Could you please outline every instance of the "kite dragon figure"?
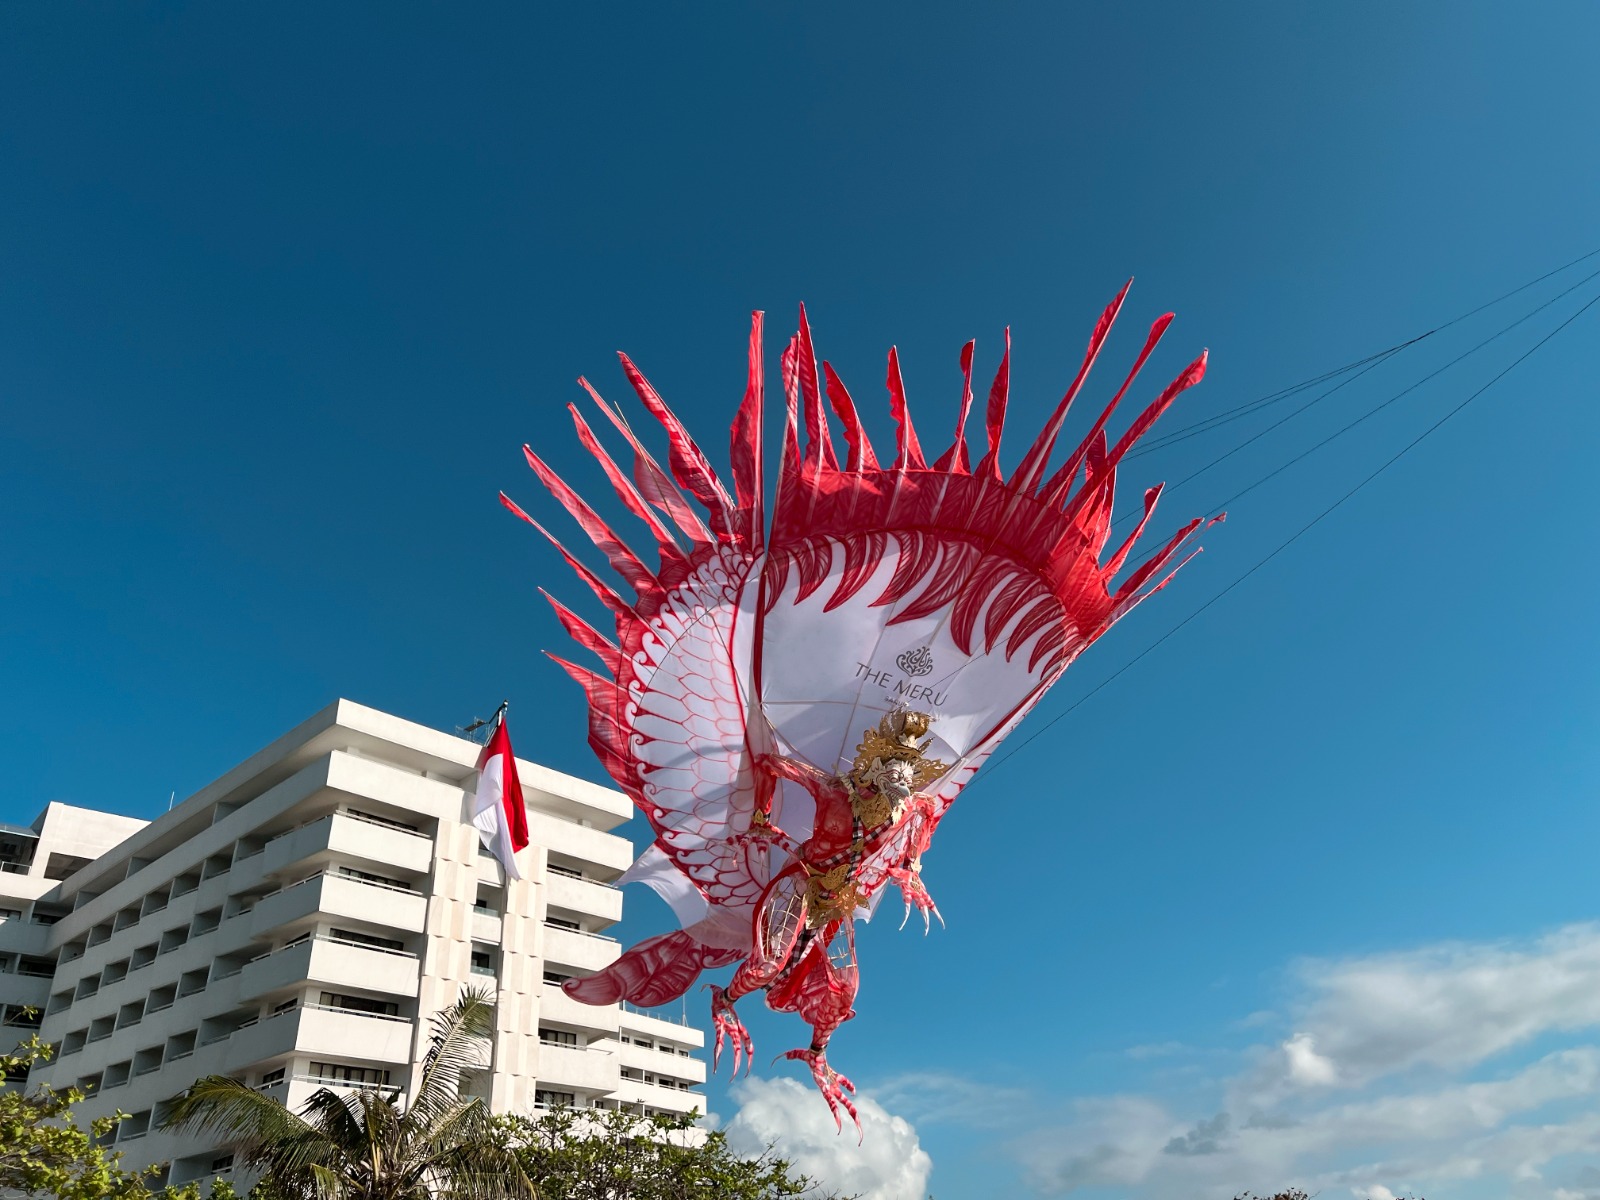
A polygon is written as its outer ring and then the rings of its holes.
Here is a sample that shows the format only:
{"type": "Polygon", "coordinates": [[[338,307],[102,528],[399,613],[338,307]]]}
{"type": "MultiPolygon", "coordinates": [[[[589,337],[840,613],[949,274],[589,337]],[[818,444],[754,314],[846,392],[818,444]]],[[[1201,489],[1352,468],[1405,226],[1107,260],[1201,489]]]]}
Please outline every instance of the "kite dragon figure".
{"type": "Polygon", "coordinates": [[[731,429],[732,494],[673,412],[625,354],[620,360],[633,389],[667,434],[669,477],[622,417],[584,380],[579,381],[634,453],[631,473],[610,457],[576,407],[569,406],[581,444],[596,458],[624,507],[654,535],[659,561],[652,569],[529,448],[527,462],[636,595],[627,601],[503,494],[504,505],[544,533],[615,618],[615,642],[552,598],[561,625],[603,664],[604,674],[556,659],[587,692],[591,743],[608,771],[648,820],[655,837],[623,879],[648,883],[670,903],[683,928],[639,942],[606,969],[563,985],[579,1001],[657,1006],[683,995],[705,969],[739,964],[727,986],[711,988],[717,1057],[731,1040],[736,1070],[753,1045],[734,1008],[741,996],[762,990],[771,1009],[799,1014],[814,1030],[809,1046],[786,1055],[807,1063],[838,1124],[840,1106],[856,1119],[852,1083],[829,1066],[825,1047],[852,1010],[858,984],[854,931],[892,884],[910,909],[938,913],[920,878],[920,861],[944,813],[986,758],[1087,646],[1172,576],[1174,558],[1202,523],[1195,518],[1115,586],[1162,490],[1147,490],[1138,526],[1108,555],[1117,465],[1179,394],[1204,376],[1205,354],[1193,362],[1111,443],[1106,426],[1173,318],[1157,319],[1130,372],[1076,449],[1050,470],[1058,435],[1128,293],[1126,286],[1102,314],[1073,383],[1010,475],[1001,472],[999,450],[1009,392],[1009,340],[987,400],[985,455],[973,466],[964,432],[973,401],[971,341],[959,356],[964,385],[952,447],[930,464],[912,425],[896,351],[889,351],[887,383],[898,443],[893,465],[880,464],[843,382],[815,353],[805,311],[780,363],[788,411],[770,527],[764,488],[762,314],[752,314],[747,388],[731,429]],[[829,408],[843,426],[843,462],[830,428],[829,408]]]}

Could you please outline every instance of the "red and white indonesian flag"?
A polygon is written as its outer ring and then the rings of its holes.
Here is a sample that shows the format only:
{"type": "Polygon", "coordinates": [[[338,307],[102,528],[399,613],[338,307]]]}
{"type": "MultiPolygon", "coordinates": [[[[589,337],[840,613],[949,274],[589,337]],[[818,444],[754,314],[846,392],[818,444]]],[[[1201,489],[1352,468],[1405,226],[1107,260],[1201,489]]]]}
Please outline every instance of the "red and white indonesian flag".
{"type": "Polygon", "coordinates": [[[508,879],[519,879],[523,877],[515,862],[515,853],[528,845],[529,839],[523,795],[505,721],[502,715],[479,758],[477,787],[471,802],[473,824],[479,831],[483,844],[504,866],[508,879]]]}

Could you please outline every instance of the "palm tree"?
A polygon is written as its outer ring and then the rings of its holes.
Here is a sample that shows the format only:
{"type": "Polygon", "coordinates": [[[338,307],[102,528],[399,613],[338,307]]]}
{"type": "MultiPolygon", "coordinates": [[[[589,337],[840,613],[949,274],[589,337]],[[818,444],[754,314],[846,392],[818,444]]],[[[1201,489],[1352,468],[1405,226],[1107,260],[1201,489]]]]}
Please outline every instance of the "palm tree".
{"type": "Polygon", "coordinates": [[[494,1133],[490,1112],[482,1100],[459,1095],[461,1071],[480,1064],[479,1039],[490,1035],[492,1006],[488,992],[468,988],[455,1005],[434,1015],[431,1041],[412,1100],[402,1107],[398,1091],[359,1090],[341,1094],[325,1087],[312,1095],[298,1114],[235,1079],[213,1075],[197,1081],[177,1104],[165,1127],[212,1134],[230,1142],[242,1167],[260,1171],[276,1192],[292,1200],[536,1200],[536,1192],[516,1158],[494,1133]]]}

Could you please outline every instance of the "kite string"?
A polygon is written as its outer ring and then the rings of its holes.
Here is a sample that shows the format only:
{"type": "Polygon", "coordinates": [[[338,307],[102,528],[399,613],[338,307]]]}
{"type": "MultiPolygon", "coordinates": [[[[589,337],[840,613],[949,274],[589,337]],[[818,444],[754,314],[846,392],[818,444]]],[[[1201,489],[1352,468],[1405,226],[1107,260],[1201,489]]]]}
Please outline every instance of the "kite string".
{"type": "MultiPolygon", "coordinates": [[[[1327,445],[1418,388],[1490,344],[1586,284],[1600,277],[1600,270],[1596,270],[1540,304],[1356,418],[1304,451],[1283,463],[1247,487],[1210,508],[1209,512],[1224,509],[1256,488],[1327,445]]],[[[1299,414],[1378,364],[1377,362],[1237,445],[1172,485],[1171,490],[1177,490],[1299,414]]],[[[1130,511],[1114,523],[1122,524],[1138,514],[1130,511]]],[[[1387,356],[1397,351],[1384,351],[1387,356]]]]}
{"type": "Polygon", "coordinates": [[[1380,358],[1391,355],[1501,303],[1542,282],[1600,254],[1600,248],[1596,248],[1409,339],[1388,348],[1265,396],[1178,429],[1150,441],[1127,456],[1130,460],[1179,441],[1206,432],[1345,373],[1380,358]]]}
{"type": "MultiPolygon", "coordinates": [[[[1394,357],[1427,338],[1484,311],[1600,253],[1597,248],[1421,333],[1363,358],[1284,389],[1268,397],[1229,411],[1242,416],[1346,373],[1344,379],[1167,488],[1166,494],[1175,491],[1394,357]]],[[[1323,447],[1457,363],[1491,343],[1599,275],[1598,270],[1560,292],[1432,372],[1269,473],[1209,511],[1224,508],[1323,447]]],[[[1239,418],[1225,413],[1170,436],[1127,457],[1131,458],[1239,418]]],[[[999,542],[999,530],[991,534],[965,573],[968,583],[983,561],[999,542]]],[[[858,689],[848,725],[841,733],[840,762],[849,744],[849,724],[853,724],[863,689],[858,689]]],[[[974,661],[969,659],[940,679],[942,685],[953,683],[974,661]]],[[[948,609],[929,636],[930,641],[937,638],[952,617],[953,609],[948,609]]],[[[880,648],[889,622],[880,625],[873,655],[880,648]]],[[[1131,510],[1112,524],[1123,525],[1140,514],[1131,510]]],[[[1042,688],[1033,703],[1044,698],[1042,688]]]]}
{"type": "MultiPolygon", "coordinates": [[[[1350,371],[1355,373],[1162,491],[1164,498],[1407,348],[1511,298],[1600,254],[1598,247],[1404,341],[1230,411],[1242,415],[1335,378],[1350,371]]],[[[1450,367],[1600,275],[1599,270],[1563,290],[1481,342],[1333,434],[1209,511],[1223,509],[1272,477],[1287,469],[1450,367]]],[[[1221,418],[1234,419],[1226,413],[1206,420],[1215,422],[1203,430],[1191,425],[1127,455],[1129,459],[1225,423],[1221,418]]],[[[979,563],[998,542],[998,533],[991,536],[966,576],[969,582],[979,563]]],[[[1141,515],[1132,509],[1113,522],[1114,529],[1141,515]]],[[[947,685],[970,664],[970,660],[940,681],[947,685]]],[[[948,612],[933,633],[936,637],[950,616],[948,612]]]]}
{"type": "Polygon", "coordinates": [[[1487,382],[1460,402],[1250,568],[1066,709],[1046,722],[989,766],[990,774],[1020,753],[1032,742],[1091,698],[1259,571],[1381,475],[1422,442],[1568,327],[1600,300],[1598,293],[1487,382]]]}

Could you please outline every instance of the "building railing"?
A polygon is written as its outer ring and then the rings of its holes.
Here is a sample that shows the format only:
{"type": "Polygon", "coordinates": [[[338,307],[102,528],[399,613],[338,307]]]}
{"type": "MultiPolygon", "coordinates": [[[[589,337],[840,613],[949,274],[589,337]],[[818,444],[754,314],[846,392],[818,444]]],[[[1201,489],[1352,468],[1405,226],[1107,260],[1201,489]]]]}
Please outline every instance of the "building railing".
{"type": "Polygon", "coordinates": [[[393,832],[419,838],[432,844],[431,836],[420,831],[406,827],[398,821],[393,821],[354,810],[341,808],[304,822],[269,838],[268,845],[324,822],[331,822],[334,817],[342,816],[393,832]]]}
{"type": "Polygon", "coordinates": [[[617,885],[588,877],[579,870],[547,863],[547,872],[552,875],[584,882],[597,887],[613,891],[621,891],[617,885]]]}
{"type": "Polygon", "coordinates": [[[691,1024],[684,1015],[668,1015],[661,1012],[637,1007],[625,1001],[618,1001],[619,1008],[623,1011],[681,1026],[687,1027],[691,1024]]]}
{"type": "Polygon", "coordinates": [[[345,1014],[408,1025],[412,1024],[411,1019],[403,1016],[373,1012],[345,1007],[310,1003],[299,1006],[305,1009],[345,1014]]]}
{"type": "Polygon", "coordinates": [[[250,959],[249,963],[255,963],[272,956],[296,948],[309,942],[325,942],[370,951],[377,953],[416,960],[419,956],[413,952],[374,945],[329,935],[318,934],[302,936],[276,949],[265,952],[250,959]]]}
{"type": "Polygon", "coordinates": [[[349,809],[340,809],[337,814],[384,829],[418,838],[431,843],[433,839],[427,834],[419,830],[405,828],[401,824],[355,810],[349,809]]]}
{"type": "Polygon", "coordinates": [[[292,1076],[294,1081],[312,1083],[326,1087],[340,1087],[358,1090],[396,1090],[396,1084],[353,1080],[298,1073],[292,1076]]]}
{"type": "Polygon", "coordinates": [[[342,872],[335,868],[321,870],[284,885],[258,898],[255,903],[258,904],[265,900],[321,878],[339,879],[398,893],[415,896],[423,896],[421,891],[404,886],[342,872]]]}
{"type": "Polygon", "coordinates": [[[593,1041],[583,1046],[557,1041],[553,1041],[540,1037],[539,1044],[543,1046],[571,1050],[586,1054],[595,1054],[613,1056],[615,1051],[603,1048],[593,1041]]]}
{"type": "Polygon", "coordinates": [[[568,928],[567,926],[552,924],[548,921],[544,921],[545,927],[560,932],[613,943],[617,942],[616,938],[605,934],[579,929],[568,928]]]}

